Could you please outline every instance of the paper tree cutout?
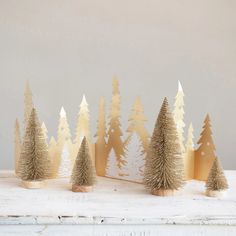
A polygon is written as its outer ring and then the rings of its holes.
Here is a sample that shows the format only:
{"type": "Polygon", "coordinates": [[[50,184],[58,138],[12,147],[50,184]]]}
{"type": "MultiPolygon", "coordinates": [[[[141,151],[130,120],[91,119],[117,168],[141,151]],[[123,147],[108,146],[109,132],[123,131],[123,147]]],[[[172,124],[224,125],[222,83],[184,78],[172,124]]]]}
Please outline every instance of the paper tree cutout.
{"type": "Polygon", "coordinates": [[[150,190],[152,194],[157,195],[165,196],[166,195],[172,195],[174,190],[177,190],[183,186],[183,175],[184,177],[183,168],[183,160],[177,134],[176,125],[172,116],[172,114],[169,110],[168,100],[165,98],[158,116],[153,133],[151,140],[150,146],[146,160],[144,180],[146,187],[150,190]]]}
{"type": "Polygon", "coordinates": [[[61,155],[60,164],[58,172],[58,177],[67,177],[71,176],[71,171],[72,165],[70,155],[69,149],[67,143],[66,143],[63,148],[61,155]]]}
{"type": "Polygon", "coordinates": [[[51,177],[55,178],[57,175],[60,162],[60,155],[58,149],[58,147],[56,141],[54,137],[51,137],[49,144],[48,150],[49,154],[49,156],[52,168],[51,167],[52,173],[51,177]]]}
{"type": "Polygon", "coordinates": [[[176,124],[177,128],[181,150],[182,154],[183,153],[185,152],[184,141],[184,129],[185,125],[184,120],[184,93],[180,82],[178,80],[178,91],[176,97],[174,106],[174,110],[173,114],[174,116],[174,120],[176,124]]]}
{"type": "Polygon", "coordinates": [[[109,154],[112,148],[113,148],[116,156],[117,162],[118,167],[121,168],[125,163],[125,150],[123,142],[121,138],[123,134],[121,130],[120,117],[120,99],[119,84],[117,79],[113,79],[113,89],[112,96],[111,109],[109,117],[109,123],[108,138],[108,142],[107,146],[108,148],[108,152],[109,154]]]}
{"type": "Polygon", "coordinates": [[[19,171],[19,166],[18,164],[20,156],[21,150],[21,141],[20,126],[18,120],[19,119],[16,119],[15,126],[15,151],[14,149],[15,153],[15,173],[18,177],[19,171]]]}
{"type": "Polygon", "coordinates": [[[107,164],[106,169],[106,175],[107,177],[116,178],[120,178],[119,171],[121,170],[118,168],[116,155],[114,149],[112,148],[108,156],[107,164]]]}
{"type": "Polygon", "coordinates": [[[37,114],[36,110],[33,108],[30,116],[28,120],[26,128],[20,156],[19,163],[19,174],[21,179],[25,181],[41,181],[46,179],[50,177],[50,160],[49,160],[47,147],[42,131],[37,114]]]}
{"type": "Polygon", "coordinates": [[[138,134],[140,138],[145,152],[147,152],[149,144],[149,135],[145,127],[146,118],[144,115],[144,110],[142,106],[140,97],[137,97],[133,106],[131,113],[129,117],[129,125],[127,130],[128,134],[128,137],[126,142],[128,143],[130,138],[134,133],[138,134]]]}
{"type": "Polygon", "coordinates": [[[206,183],[207,196],[217,196],[216,192],[221,192],[226,190],[227,188],[228,190],[228,185],[226,177],[225,177],[223,169],[220,162],[218,158],[216,157],[214,161],[208,177],[206,183]]]}
{"type": "Polygon", "coordinates": [[[105,172],[107,160],[107,149],[106,136],[107,138],[106,129],[105,109],[105,101],[103,97],[100,98],[99,107],[99,113],[97,125],[97,132],[95,136],[97,139],[95,145],[95,161],[96,171],[97,175],[101,176],[105,176],[105,172]]]}
{"type": "Polygon", "coordinates": [[[26,87],[24,95],[24,124],[26,129],[27,122],[31,113],[32,110],[34,106],[33,103],[32,96],[32,92],[28,81],[27,80],[26,87]]]}
{"type": "Polygon", "coordinates": [[[194,138],[193,133],[193,128],[192,123],[190,123],[188,131],[188,135],[186,145],[185,151],[186,150],[184,158],[184,166],[185,178],[186,180],[193,179],[194,177],[194,161],[195,155],[193,139],[194,138]]]}
{"type": "Polygon", "coordinates": [[[60,113],[59,125],[58,130],[57,145],[58,143],[59,152],[61,152],[65,145],[70,139],[71,141],[71,134],[69,126],[67,119],[66,113],[63,107],[62,106],[60,113]]]}
{"type": "Polygon", "coordinates": [[[216,157],[215,152],[215,148],[214,141],[213,141],[211,128],[210,119],[209,115],[207,115],[204,121],[203,132],[202,130],[201,136],[198,142],[199,146],[197,150],[195,152],[195,164],[194,162],[195,168],[195,174],[194,172],[195,179],[202,180],[206,180],[207,178],[214,161],[216,157]]]}
{"type": "Polygon", "coordinates": [[[43,122],[41,126],[42,132],[44,136],[45,140],[48,146],[48,131],[44,122],[43,122]]]}
{"type": "Polygon", "coordinates": [[[77,126],[76,131],[76,136],[74,142],[75,146],[74,151],[74,159],[77,155],[79,150],[79,148],[84,137],[86,137],[86,139],[88,143],[89,148],[93,164],[95,165],[94,149],[91,144],[90,131],[90,120],[89,113],[88,104],[86,100],[85,95],[83,95],[82,101],[80,105],[80,110],[78,116],[77,126]]]}
{"type": "Polygon", "coordinates": [[[127,157],[126,161],[126,165],[123,166],[121,170],[122,179],[128,180],[130,181],[137,182],[141,183],[143,179],[145,160],[145,154],[142,142],[140,138],[140,136],[135,133],[133,133],[130,137],[126,148],[127,150],[126,157],[127,157]]]}

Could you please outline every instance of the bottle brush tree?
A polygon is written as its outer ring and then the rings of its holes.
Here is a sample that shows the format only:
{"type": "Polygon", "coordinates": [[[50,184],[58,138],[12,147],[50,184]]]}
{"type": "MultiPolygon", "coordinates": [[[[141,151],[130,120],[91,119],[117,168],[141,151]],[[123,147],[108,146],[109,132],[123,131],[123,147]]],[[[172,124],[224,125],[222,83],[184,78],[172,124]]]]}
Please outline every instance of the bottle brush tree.
{"type": "Polygon", "coordinates": [[[72,174],[71,178],[72,186],[72,191],[77,192],[88,192],[92,190],[92,186],[94,185],[95,181],[95,169],[92,163],[91,156],[89,150],[88,143],[86,139],[86,137],[84,137],[81,144],[76,160],[74,165],[72,174]]]}
{"type": "Polygon", "coordinates": [[[214,161],[211,169],[207,180],[206,183],[206,195],[207,195],[211,197],[215,197],[220,196],[228,189],[228,185],[226,177],[225,177],[223,169],[220,162],[218,158],[216,157],[214,161]]]}
{"type": "Polygon", "coordinates": [[[26,128],[19,161],[19,175],[22,180],[23,186],[27,188],[39,188],[43,186],[43,180],[50,178],[50,162],[48,154],[47,146],[44,135],[43,135],[39,120],[35,108],[33,108],[28,120],[26,128]]]}
{"type": "Polygon", "coordinates": [[[150,144],[149,149],[146,160],[145,170],[144,177],[144,182],[146,186],[151,192],[152,194],[157,195],[164,196],[169,195],[173,195],[174,191],[182,187],[184,183],[183,176],[184,178],[183,167],[183,161],[181,153],[181,150],[175,123],[172,114],[169,109],[167,98],[165,98],[158,116],[153,133],[150,144]]]}

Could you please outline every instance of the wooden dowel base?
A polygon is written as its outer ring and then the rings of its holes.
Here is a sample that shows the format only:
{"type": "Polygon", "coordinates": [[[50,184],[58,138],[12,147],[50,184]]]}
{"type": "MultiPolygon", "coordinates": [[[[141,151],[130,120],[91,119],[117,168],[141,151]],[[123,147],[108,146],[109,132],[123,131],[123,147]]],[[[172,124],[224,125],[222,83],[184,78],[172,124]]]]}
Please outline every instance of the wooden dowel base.
{"type": "Polygon", "coordinates": [[[23,179],[21,183],[24,188],[31,189],[38,189],[42,188],[46,186],[46,181],[23,181],[23,179]]]}
{"type": "Polygon", "coordinates": [[[152,194],[158,196],[173,196],[175,192],[174,190],[166,189],[155,189],[151,191],[152,194]]]}
{"type": "Polygon", "coordinates": [[[91,192],[93,190],[93,186],[86,186],[76,185],[72,185],[72,191],[75,192],[91,192]]]}
{"type": "Polygon", "coordinates": [[[206,190],[206,195],[210,197],[221,197],[225,196],[226,192],[227,191],[221,190],[223,191],[218,191],[206,190]]]}

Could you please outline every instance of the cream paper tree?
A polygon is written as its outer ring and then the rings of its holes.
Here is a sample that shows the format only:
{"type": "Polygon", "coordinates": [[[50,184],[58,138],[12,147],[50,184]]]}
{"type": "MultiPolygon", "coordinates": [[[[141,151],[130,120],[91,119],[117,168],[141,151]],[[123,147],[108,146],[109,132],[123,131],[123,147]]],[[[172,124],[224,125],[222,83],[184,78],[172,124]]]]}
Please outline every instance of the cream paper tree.
{"type": "Polygon", "coordinates": [[[95,161],[96,171],[97,175],[101,176],[105,176],[107,159],[107,149],[106,136],[107,138],[106,127],[105,108],[105,101],[103,97],[100,98],[99,107],[99,113],[97,125],[97,131],[95,135],[95,136],[97,139],[95,145],[95,161]]]}
{"type": "Polygon", "coordinates": [[[123,179],[135,182],[141,183],[143,180],[145,161],[145,154],[142,142],[139,135],[137,133],[133,133],[130,137],[126,149],[127,149],[127,153],[126,154],[127,158],[126,161],[127,161],[126,165],[122,167],[121,172],[123,177],[121,178],[123,179]]]}
{"type": "Polygon", "coordinates": [[[146,154],[148,149],[149,143],[149,139],[150,137],[145,127],[146,118],[144,114],[144,111],[143,106],[142,106],[140,97],[137,97],[134,103],[131,113],[129,117],[129,125],[127,130],[128,134],[128,139],[127,137],[126,143],[128,143],[131,137],[135,132],[140,137],[144,151],[146,154]]]}
{"type": "Polygon", "coordinates": [[[90,123],[89,110],[85,95],[84,94],[80,105],[80,110],[78,116],[77,126],[76,131],[76,136],[74,142],[75,145],[74,150],[74,155],[73,153],[74,159],[77,155],[79,150],[79,148],[84,137],[86,137],[88,144],[93,164],[95,165],[95,160],[92,146],[91,142],[90,133],[90,123]]]}
{"type": "Polygon", "coordinates": [[[27,80],[24,96],[24,125],[26,129],[27,122],[31,113],[32,110],[34,106],[33,104],[33,100],[32,97],[33,97],[31,89],[28,81],[27,80]]]}
{"type": "Polygon", "coordinates": [[[178,81],[178,91],[175,100],[173,116],[174,114],[174,120],[176,124],[178,133],[181,150],[182,154],[183,153],[185,152],[184,141],[184,129],[185,125],[184,120],[184,94],[180,81],[178,81]]]}
{"type": "Polygon", "coordinates": [[[193,179],[194,177],[194,161],[195,155],[194,146],[193,137],[194,139],[193,132],[193,128],[192,123],[190,123],[188,131],[188,135],[186,145],[186,149],[185,147],[186,153],[185,151],[184,165],[185,179],[188,180],[193,179]]]}
{"type": "Polygon", "coordinates": [[[150,144],[150,146],[146,160],[144,178],[144,182],[146,187],[150,190],[152,194],[162,196],[173,195],[174,191],[178,190],[182,187],[184,183],[183,160],[181,153],[175,122],[169,109],[167,98],[165,98],[158,116],[153,133],[150,144]]]}
{"type": "Polygon", "coordinates": [[[120,98],[119,85],[118,80],[114,78],[113,81],[113,89],[112,96],[111,109],[109,117],[108,141],[107,148],[108,146],[108,153],[110,153],[112,147],[115,153],[118,166],[120,170],[124,164],[125,166],[126,161],[125,160],[125,148],[122,140],[121,137],[123,134],[121,129],[120,118],[120,98]]]}
{"type": "Polygon", "coordinates": [[[57,176],[59,166],[60,162],[60,158],[58,157],[60,157],[58,149],[57,143],[54,137],[52,136],[50,140],[48,148],[50,161],[51,163],[52,168],[50,169],[52,169],[52,173],[51,177],[54,178],[57,176]]]}
{"type": "Polygon", "coordinates": [[[46,126],[44,122],[43,122],[41,126],[42,131],[47,145],[48,145],[48,131],[46,126]]]}
{"type": "Polygon", "coordinates": [[[110,152],[108,156],[106,170],[106,175],[107,177],[116,178],[120,178],[120,175],[119,174],[120,170],[117,163],[117,159],[116,154],[113,148],[110,151],[110,152]]]}
{"type": "Polygon", "coordinates": [[[50,166],[50,162],[48,154],[47,146],[44,138],[37,114],[37,113],[34,107],[28,120],[26,128],[19,161],[19,175],[22,180],[23,186],[27,188],[41,188],[44,184],[44,180],[50,178],[50,173],[51,171],[50,166]]]}
{"type": "Polygon", "coordinates": [[[208,113],[204,121],[203,131],[201,132],[201,136],[198,142],[196,143],[200,146],[198,148],[195,152],[195,161],[194,165],[195,167],[194,173],[195,179],[204,181],[207,180],[208,175],[215,159],[216,158],[215,151],[216,150],[212,136],[211,126],[210,119],[208,113]]]}
{"type": "Polygon", "coordinates": [[[62,151],[61,156],[60,163],[58,171],[58,177],[61,177],[62,178],[71,176],[72,166],[70,155],[69,148],[67,143],[65,143],[65,144],[62,151]]]}
{"type": "Polygon", "coordinates": [[[15,173],[17,177],[19,174],[19,160],[21,152],[21,141],[20,126],[18,120],[19,119],[16,119],[15,126],[15,151],[14,149],[15,157],[15,173]]]}

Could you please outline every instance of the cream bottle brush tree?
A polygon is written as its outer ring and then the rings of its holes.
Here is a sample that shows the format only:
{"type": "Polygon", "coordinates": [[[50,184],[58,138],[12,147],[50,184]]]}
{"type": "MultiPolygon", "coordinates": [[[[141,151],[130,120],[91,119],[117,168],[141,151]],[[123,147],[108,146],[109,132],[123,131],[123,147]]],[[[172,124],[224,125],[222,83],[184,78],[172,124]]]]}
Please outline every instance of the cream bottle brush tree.
{"type": "Polygon", "coordinates": [[[179,141],[175,123],[171,112],[169,111],[169,107],[167,99],[165,98],[158,116],[152,136],[148,153],[146,160],[144,179],[145,185],[151,192],[153,194],[162,196],[173,195],[174,191],[179,189],[183,186],[184,182],[183,163],[179,141]]]}
{"type": "Polygon", "coordinates": [[[106,129],[105,107],[105,101],[103,97],[100,98],[99,107],[99,112],[97,126],[97,131],[95,135],[96,139],[95,148],[95,161],[96,171],[97,175],[101,176],[105,176],[106,173],[105,172],[107,160],[107,145],[106,140],[107,136],[106,129]]]}
{"type": "Polygon", "coordinates": [[[36,110],[33,108],[30,116],[28,120],[26,128],[19,161],[19,175],[22,180],[23,186],[27,188],[39,188],[44,185],[44,181],[50,177],[50,162],[47,147],[44,136],[41,129],[36,110]]]}
{"type": "Polygon", "coordinates": [[[43,122],[41,126],[42,131],[45,138],[46,143],[48,146],[48,131],[46,126],[44,122],[43,122]]]}
{"type": "Polygon", "coordinates": [[[58,149],[57,143],[54,137],[52,136],[50,140],[48,148],[49,156],[52,168],[51,169],[52,171],[51,176],[52,178],[56,178],[57,176],[58,171],[60,162],[60,158],[58,157],[60,157],[58,149]]]}
{"type": "Polygon", "coordinates": [[[64,178],[67,177],[71,176],[71,172],[72,166],[70,155],[69,148],[67,143],[65,143],[63,148],[62,151],[60,161],[58,172],[58,177],[64,178]]]}
{"type": "Polygon", "coordinates": [[[218,158],[216,157],[213,164],[206,182],[206,195],[212,197],[219,197],[223,196],[225,192],[228,189],[228,185],[226,177],[225,177],[223,169],[220,162],[218,158]]]}
{"type": "Polygon", "coordinates": [[[183,153],[185,152],[184,141],[184,129],[185,125],[184,120],[184,94],[180,81],[178,81],[178,91],[175,100],[173,116],[174,114],[174,120],[176,124],[177,128],[177,133],[178,133],[181,150],[181,153],[183,153]]]}
{"type": "Polygon", "coordinates": [[[17,177],[19,175],[18,171],[19,173],[19,160],[21,152],[21,141],[20,126],[18,120],[19,119],[16,119],[15,126],[15,151],[14,149],[15,155],[15,173],[17,177]]]}
{"type": "Polygon", "coordinates": [[[93,165],[92,162],[89,149],[88,144],[86,137],[84,137],[80,146],[79,152],[75,161],[73,169],[71,178],[72,186],[72,191],[77,192],[89,192],[93,189],[92,188],[95,183],[95,170],[93,165]]]}

